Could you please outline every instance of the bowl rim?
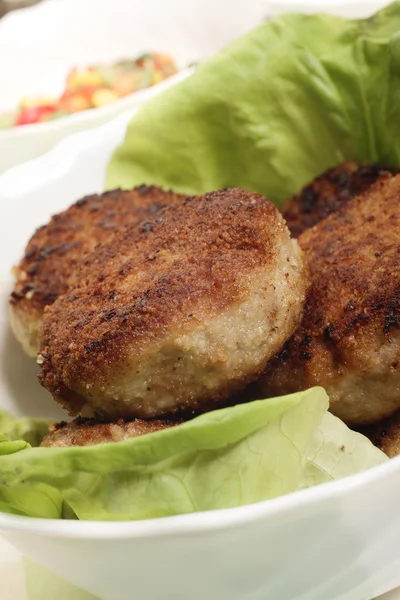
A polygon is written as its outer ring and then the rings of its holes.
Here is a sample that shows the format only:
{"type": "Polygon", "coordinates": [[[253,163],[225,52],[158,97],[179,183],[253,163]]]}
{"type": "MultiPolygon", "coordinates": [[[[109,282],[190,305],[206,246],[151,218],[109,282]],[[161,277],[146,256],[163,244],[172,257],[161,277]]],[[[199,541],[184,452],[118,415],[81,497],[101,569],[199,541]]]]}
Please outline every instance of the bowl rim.
{"type": "Polygon", "coordinates": [[[0,511],[0,533],[19,532],[70,539],[141,539],[151,537],[183,537],[196,535],[200,536],[219,531],[224,531],[253,524],[265,519],[285,515],[297,509],[306,509],[323,502],[338,499],[347,494],[358,492],[371,485],[377,485],[384,479],[400,473],[400,455],[384,463],[351,476],[287,494],[287,495],[236,508],[220,509],[158,518],[133,521],[101,521],[48,519],[9,515],[0,511]]]}

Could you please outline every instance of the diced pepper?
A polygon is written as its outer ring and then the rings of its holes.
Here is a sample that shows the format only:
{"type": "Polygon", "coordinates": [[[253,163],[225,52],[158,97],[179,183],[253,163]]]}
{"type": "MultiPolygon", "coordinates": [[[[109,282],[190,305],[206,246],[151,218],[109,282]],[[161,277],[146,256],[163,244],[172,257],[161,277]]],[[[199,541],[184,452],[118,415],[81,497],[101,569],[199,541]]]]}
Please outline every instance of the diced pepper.
{"type": "Polygon", "coordinates": [[[110,89],[103,88],[94,92],[92,98],[92,102],[94,107],[98,107],[106,105],[111,103],[117,100],[119,96],[116,92],[110,89]]]}
{"type": "Polygon", "coordinates": [[[92,107],[91,98],[87,98],[86,96],[79,93],[73,94],[70,92],[63,95],[59,102],[58,109],[66,111],[72,113],[78,112],[92,107]]]}
{"type": "Polygon", "coordinates": [[[155,85],[160,82],[164,80],[164,77],[162,72],[158,70],[158,71],[156,70],[153,72],[152,85],[155,85]]]}
{"type": "Polygon", "coordinates": [[[104,83],[100,73],[96,70],[92,69],[76,69],[69,74],[67,78],[66,89],[71,91],[80,89],[80,88],[88,86],[100,86],[104,83]]]}
{"type": "Polygon", "coordinates": [[[20,109],[25,109],[39,107],[55,107],[56,103],[57,103],[57,99],[49,97],[31,97],[29,98],[23,98],[19,104],[20,109]]]}
{"type": "Polygon", "coordinates": [[[125,96],[137,90],[140,80],[140,76],[136,71],[132,71],[128,73],[120,74],[118,78],[114,82],[113,87],[119,96],[125,96]]]}

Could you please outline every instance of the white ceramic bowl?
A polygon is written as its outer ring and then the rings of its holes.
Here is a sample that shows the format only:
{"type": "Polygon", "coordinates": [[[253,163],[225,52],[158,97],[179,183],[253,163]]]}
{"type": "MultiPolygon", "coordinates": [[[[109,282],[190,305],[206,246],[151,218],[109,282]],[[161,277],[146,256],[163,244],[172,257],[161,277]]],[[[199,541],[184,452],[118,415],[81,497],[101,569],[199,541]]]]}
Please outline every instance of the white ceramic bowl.
{"type": "MultiPolygon", "coordinates": [[[[236,0],[230,6],[228,19],[225,3],[211,0],[71,0],[45,0],[36,6],[11,13],[0,21],[0,112],[13,109],[23,97],[31,95],[56,95],[61,93],[66,75],[71,68],[78,65],[85,66],[137,55],[144,51],[158,51],[168,53],[173,57],[180,69],[185,69],[190,63],[202,60],[216,52],[230,41],[256,25],[265,16],[265,4],[263,0],[236,0]]],[[[15,165],[43,154],[68,135],[103,124],[125,111],[141,105],[154,95],[175,82],[173,78],[167,82],[128,96],[107,106],[81,112],[55,121],[0,131],[0,173],[15,165]]]]}
{"type": "MultiPolygon", "coordinates": [[[[104,600],[165,600],[294,600],[367,600],[400,585],[400,457],[379,467],[353,477],[247,507],[138,522],[108,523],[28,519],[0,514],[0,532],[25,555],[50,569],[64,579],[104,600]]],[[[7,295],[11,286],[10,267],[19,257],[34,227],[45,222],[49,215],[66,207],[74,200],[87,193],[101,190],[107,162],[112,151],[122,140],[130,114],[123,114],[116,120],[96,129],[78,134],[66,140],[45,156],[9,171],[0,178],[0,406],[17,414],[58,417],[62,414],[36,381],[36,365],[25,357],[10,333],[7,317],[7,295]]]]}

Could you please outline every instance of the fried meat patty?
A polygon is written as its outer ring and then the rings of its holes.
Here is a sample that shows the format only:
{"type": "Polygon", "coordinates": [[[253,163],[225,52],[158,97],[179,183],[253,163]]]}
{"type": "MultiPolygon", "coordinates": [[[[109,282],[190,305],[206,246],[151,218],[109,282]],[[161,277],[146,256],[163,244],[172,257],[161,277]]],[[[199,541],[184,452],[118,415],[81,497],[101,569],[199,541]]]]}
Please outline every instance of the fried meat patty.
{"type": "Polygon", "coordinates": [[[72,415],[93,413],[111,418],[154,418],[180,411],[194,413],[220,406],[227,398],[261,373],[270,357],[278,351],[298,326],[308,283],[308,273],[303,255],[296,241],[292,240],[283,218],[274,205],[257,194],[238,189],[231,189],[186,199],[183,203],[161,211],[153,220],[138,227],[129,227],[86,257],[77,276],[77,284],[45,310],[42,342],[38,362],[43,366],[39,380],[72,415]]]}
{"type": "Polygon", "coordinates": [[[400,411],[389,418],[373,426],[366,428],[362,431],[363,434],[370,438],[373,444],[385,453],[390,459],[400,454],[400,411]]]}
{"type": "Polygon", "coordinates": [[[143,186],[127,191],[115,190],[99,195],[88,196],[78,201],[65,211],[53,216],[48,224],[37,229],[27,245],[24,256],[15,270],[16,280],[15,286],[10,298],[10,310],[12,329],[28,355],[36,356],[39,344],[39,335],[45,306],[52,304],[59,296],[65,293],[79,263],[84,255],[91,251],[97,244],[106,240],[116,231],[128,224],[137,224],[149,218],[161,208],[182,201],[184,196],[152,186],[143,186]]]}
{"type": "Polygon", "coordinates": [[[312,285],[308,294],[300,327],[281,352],[272,360],[257,387],[257,394],[265,398],[306,389],[315,385],[324,386],[330,398],[331,411],[350,425],[375,422],[387,417],[400,407],[400,176],[392,177],[387,174],[365,193],[350,202],[340,210],[301,235],[298,240],[309,261],[312,285]]]}
{"type": "Polygon", "coordinates": [[[316,224],[341,208],[356,196],[364,192],[386,172],[397,173],[398,169],[374,165],[360,165],[352,161],[341,164],[334,168],[328,170],[304,187],[301,192],[288,201],[282,210],[284,217],[293,236],[297,238],[302,232],[316,224]]]}
{"type": "Polygon", "coordinates": [[[52,425],[49,429],[49,433],[42,441],[41,446],[46,447],[58,447],[81,446],[95,445],[103,443],[117,442],[157,431],[177,425],[181,421],[155,420],[148,421],[137,419],[128,422],[121,419],[110,423],[79,417],[70,423],[64,422],[52,425]]]}

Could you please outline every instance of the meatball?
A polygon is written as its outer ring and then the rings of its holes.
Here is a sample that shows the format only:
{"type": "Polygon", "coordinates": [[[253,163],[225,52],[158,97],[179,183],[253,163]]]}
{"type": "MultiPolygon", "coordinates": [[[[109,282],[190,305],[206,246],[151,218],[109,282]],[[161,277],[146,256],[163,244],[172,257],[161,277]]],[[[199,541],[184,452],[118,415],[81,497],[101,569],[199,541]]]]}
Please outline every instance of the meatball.
{"type": "Polygon", "coordinates": [[[100,415],[110,418],[154,418],[179,411],[192,414],[221,406],[230,396],[261,374],[269,358],[278,351],[298,326],[308,283],[308,273],[303,255],[296,241],[292,240],[282,216],[273,204],[257,194],[238,189],[231,189],[186,199],[182,204],[162,210],[153,220],[124,230],[85,258],[76,279],[77,284],[45,311],[42,341],[38,362],[43,366],[39,380],[71,414],[100,415]]]}
{"type": "Polygon", "coordinates": [[[308,294],[300,327],[284,348],[269,364],[255,391],[260,396],[268,397],[304,390],[315,385],[323,386],[329,395],[331,411],[350,425],[376,422],[394,413],[400,406],[400,178],[386,175],[365,193],[350,202],[340,210],[301,235],[298,240],[308,259],[312,284],[308,294]]]}
{"type": "Polygon", "coordinates": [[[137,419],[129,421],[125,421],[121,419],[114,422],[106,422],[88,418],[83,418],[79,417],[70,423],[64,422],[52,425],[49,430],[49,434],[42,441],[41,446],[46,447],[59,447],[95,445],[103,443],[117,442],[157,431],[177,425],[180,421],[164,420],[158,420],[146,421],[137,419]]]}
{"type": "Polygon", "coordinates": [[[298,237],[302,232],[316,224],[338,210],[356,196],[367,190],[372,184],[376,182],[385,171],[397,174],[398,169],[373,165],[366,165],[360,166],[355,162],[347,162],[326,171],[302,189],[300,193],[287,202],[282,210],[284,217],[293,236],[298,237]]]}
{"type": "Polygon", "coordinates": [[[147,219],[163,207],[183,201],[184,196],[170,192],[166,192],[156,187],[144,185],[129,191],[114,190],[100,195],[93,195],[81,199],[65,211],[53,216],[48,224],[38,229],[29,241],[23,258],[15,269],[16,283],[10,298],[10,314],[12,327],[17,338],[28,355],[36,356],[39,344],[39,335],[45,306],[52,304],[58,297],[67,291],[69,282],[73,278],[77,263],[100,242],[107,240],[113,233],[128,224],[137,224],[147,219]]]}

